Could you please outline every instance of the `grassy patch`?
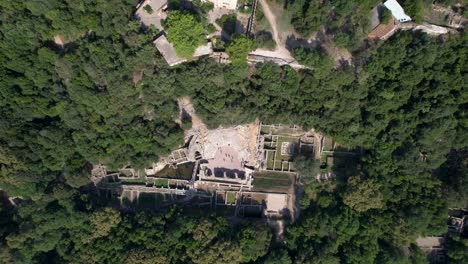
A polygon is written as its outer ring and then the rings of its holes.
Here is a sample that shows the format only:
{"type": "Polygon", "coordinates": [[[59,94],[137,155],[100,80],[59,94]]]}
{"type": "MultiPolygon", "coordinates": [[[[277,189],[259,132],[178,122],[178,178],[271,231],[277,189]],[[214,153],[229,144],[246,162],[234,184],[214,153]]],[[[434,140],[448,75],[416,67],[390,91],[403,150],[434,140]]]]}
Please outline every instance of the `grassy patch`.
{"type": "Polygon", "coordinates": [[[268,6],[269,4],[270,9],[274,14],[276,18],[277,27],[280,32],[292,32],[294,28],[291,24],[291,13],[294,12],[290,10],[286,10],[283,8],[284,2],[270,1],[268,1],[268,6]]]}
{"type": "Polygon", "coordinates": [[[274,160],[275,153],[273,151],[269,151],[267,154],[267,169],[274,169],[274,165],[275,166],[273,159],[274,160]]]}
{"type": "Polygon", "coordinates": [[[277,160],[276,162],[275,160],[274,166],[274,170],[281,170],[282,168],[282,162],[277,160]]]}
{"type": "Polygon", "coordinates": [[[291,161],[294,154],[297,154],[299,149],[299,138],[295,137],[279,136],[277,141],[276,154],[277,152],[276,156],[277,160],[290,161],[291,161]],[[281,150],[283,141],[284,142],[290,142],[294,144],[294,151],[293,155],[289,156],[287,155],[281,155],[281,150]]]}
{"type": "Polygon", "coordinates": [[[227,192],[227,203],[230,204],[235,204],[236,200],[236,193],[234,192],[227,192]]]}
{"type": "Polygon", "coordinates": [[[274,135],[282,135],[286,136],[291,135],[299,135],[305,133],[302,130],[297,128],[295,129],[285,125],[285,126],[278,127],[268,126],[261,126],[260,131],[261,134],[267,134],[271,133],[274,135]]]}
{"type": "Polygon", "coordinates": [[[263,10],[263,9],[260,4],[257,8],[255,16],[255,22],[254,27],[255,25],[255,31],[267,31],[271,32],[271,26],[268,20],[265,16],[263,10]]]}
{"type": "Polygon", "coordinates": [[[220,51],[224,51],[225,49],[225,44],[221,37],[217,36],[212,39],[213,47],[215,50],[220,51]]]}
{"type": "Polygon", "coordinates": [[[283,173],[263,172],[261,173],[254,173],[254,179],[253,186],[255,191],[276,192],[287,192],[293,183],[293,175],[283,173]]]}
{"type": "Polygon", "coordinates": [[[136,178],[134,179],[126,179],[122,180],[122,185],[146,185],[146,179],[144,178],[136,178]]]}
{"type": "Polygon", "coordinates": [[[276,46],[276,44],[274,40],[271,32],[265,30],[261,30],[255,33],[255,44],[254,42],[255,47],[260,48],[262,48],[270,50],[274,50],[276,46]]]}
{"type": "Polygon", "coordinates": [[[283,160],[285,162],[284,166],[284,170],[288,170],[288,168],[292,163],[292,159],[294,154],[298,153],[299,149],[299,139],[296,137],[286,137],[280,136],[277,138],[276,145],[276,151],[269,151],[267,154],[267,161],[266,159],[267,165],[267,169],[272,170],[281,170],[282,168],[282,164],[283,160]],[[281,155],[281,146],[283,142],[290,142],[294,144],[294,151],[293,155],[290,156],[286,155],[281,155]],[[276,160],[275,158],[276,155],[276,160]]]}
{"type": "Polygon", "coordinates": [[[332,151],[333,149],[333,142],[332,138],[328,137],[325,137],[324,139],[324,143],[323,143],[324,145],[323,150],[326,151],[332,151]]]}
{"type": "Polygon", "coordinates": [[[295,172],[296,170],[295,163],[290,162],[289,165],[289,169],[291,172],[295,172]]]}
{"type": "Polygon", "coordinates": [[[154,185],[157,187],[162,187],[164,186],[165,188],[168,184],[168,179],[157,179],[154,181],[154,185]]]}
{"type": "Polygon", "coordinates": [[[176,169],[169,167],[169,165],[166,165],[162,170],[157,173],[156,173],[155,177],[164,178],[168,178],[181,179],[190,180],[193,172],[194,164],[193,162],[189,162],[187,163],[179,164],[176,169]]]}

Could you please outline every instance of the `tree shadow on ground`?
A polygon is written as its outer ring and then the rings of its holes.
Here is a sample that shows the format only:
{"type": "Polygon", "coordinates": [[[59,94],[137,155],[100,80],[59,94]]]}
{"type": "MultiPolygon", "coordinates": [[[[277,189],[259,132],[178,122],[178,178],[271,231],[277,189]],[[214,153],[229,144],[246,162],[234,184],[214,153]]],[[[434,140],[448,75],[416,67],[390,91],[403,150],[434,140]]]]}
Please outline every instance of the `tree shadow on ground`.
{"type": "Polygon", "coordinates": [[[289,35],[286,40],[286,49],[288,49],[290,51],[300,47],[305,47],[310,49],[314,49],[320,46],[320,42],[316,40],[312,40],[310,43],[307,39],[296,38],[295,36],[291,35],[289,35]]]}

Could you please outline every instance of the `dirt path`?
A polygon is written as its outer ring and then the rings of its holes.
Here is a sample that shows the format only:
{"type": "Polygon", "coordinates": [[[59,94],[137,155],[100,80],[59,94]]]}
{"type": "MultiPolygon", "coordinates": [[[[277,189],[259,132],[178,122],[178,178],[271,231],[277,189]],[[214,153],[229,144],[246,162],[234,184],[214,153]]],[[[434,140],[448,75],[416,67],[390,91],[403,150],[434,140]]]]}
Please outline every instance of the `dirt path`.
{"type": "Polygon", "coordinates": [[[274,40],[277,45],[277,47],[281,46],[281,43],[279,37],[277,26],[276,18],[272,11],[270,9],[268,5],[265,0],[259,0],[260,3],[265,16],[267,19],[272,29],[272,33],[273,37],[274,40]]]}
{"type": "Polygon", "coordinates": [[[321,43],[321,44],[330,56],[332,56],[335,61],[336,65],[336,66],[340,66],[342,62],[346,62],[350,64],[352,63],[352,55],[348,50],[344,48],[337,48],[332,38],[324,32],[324,28],[314,35],[315,36],[308,41],[317,41],[321,43]]]}
{"type": "Polygon", "coordinates": [[[208,12],[207,17],[209,21],[209,23],[213,25],[215,27],[216,31],[208,36],[212,37],[215,36],[220,36],[224,39],[229,40],[231,39],[231,37],[226,31],[222,30],[222,27],[216,23],[216,20],[220,18],[225,15],[229,15],[230,11],[226,9],[222,9],[216,8],[218,9],[212,9],[212,10],[208,12]]]}
{"type": "Polygon", "coordinates": [[[132,76],[132,80],[134,85],[134,87],[136,87],[138,83],[142,80],[144,71],[142,70],[134,72],[132,76]]]}
{"type": "MultiPolygon", "coordinates": [[[[279,37],[279,33],[277,23],[277,19],[273,12],[271,10],[266,1],[267,0],[259,0],[261,6],[264,14],[268,21],[271,27],[272,31],[272,37],[276,44],[276,48],[273,52],[269,52],[274,53],[274,57],[289,59],[293,59],[290,53],[285,47],[285,43],[282,42],[279,37]]],[[[263,50],[260,52],[264,52],[263,50]]]]}
{"type": "Polygon", "coordinates": [[[187,96],[183,96],[185,97],[182,97],[177,100],[178,102],[180,113],[179,119],[182,119],[182,115],[184,110],[191,118],[192,125],[192,129],[199,128],[205,129],[206,130],[208,129],[206,125],[202,120],[202,119],[198,117],[196,113],[193,105],[190,100],[191,99],[187,96]]]}

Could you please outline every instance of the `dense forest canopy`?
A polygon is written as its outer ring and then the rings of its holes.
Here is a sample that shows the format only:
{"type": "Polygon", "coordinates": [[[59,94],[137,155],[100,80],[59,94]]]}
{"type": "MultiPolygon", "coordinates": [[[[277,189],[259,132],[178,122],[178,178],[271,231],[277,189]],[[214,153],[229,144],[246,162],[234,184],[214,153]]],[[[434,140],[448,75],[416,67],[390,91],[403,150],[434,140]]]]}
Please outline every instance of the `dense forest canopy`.
{"type": "MultiPolygon", "coordinates": [[[[268,63],[249,66],[241,61],[232,65],[218,64],[207,58],[169,68],[150,42],[155,34],[131,19],[135,2],[116,0],[97,1],[37,0],[35,1],[0,1],[0,187],[11,196],[21,196],[23,201],[18,208],[0,208],[0,259],[8,263],[353,263],[421,263],[425,258],[413,243],[418,236],[443,234],[446,230],[447,201],[454,202],[457,193],[466,195],[466,165],[468,92],[467,37],[465,33],[436,38],[412,31],[400,32],[384,43],[354,55],[355,66],[333,67],[330,58],[322,52],[304,49],[295,51],[312,69],[298,71],[268,63]],[[308,172],[304,173],[304,194],[301,200],[302,214],[299,220],[287,228],[284,243],[277,243],[268,227],[256,221],[246,221],[233,228],[226,219],[210,214],[201,216],[175,208],[162,212],[125,213],[97,205],[85,186],[89,183],[90,164],[104,163],[113,168],[120,168],[128,164],[141,169],[183,143],[183,129],[175,121],[178,116],[177,97],[191,96],[198,112],[210,127],[250,122],[257,118],[267,122],[293,123],[318,130],[349,146],[363,148],[358,167],[332,182],[316,183],[308,172]],[[53,41],[58,36],[64,42],[63,47],[53,41]]],[[[327,19],[326,15],[334,5],[336,15],[345,17],[357,9],[368,10],[376,1],[343,1],[338,4],[333,1],[294,1],[289,8],[298,8],[295,28],[308,35],[327,19]],[[301,12],[315,13],[300,20],[301,12]]],[[[466,263],[466,241],[454,237],[449,257],[455,262],[466,263]]],[[[239,37],[240,46],[231,48],[232,52],[243,52],[251,43],[239,37]]]]}

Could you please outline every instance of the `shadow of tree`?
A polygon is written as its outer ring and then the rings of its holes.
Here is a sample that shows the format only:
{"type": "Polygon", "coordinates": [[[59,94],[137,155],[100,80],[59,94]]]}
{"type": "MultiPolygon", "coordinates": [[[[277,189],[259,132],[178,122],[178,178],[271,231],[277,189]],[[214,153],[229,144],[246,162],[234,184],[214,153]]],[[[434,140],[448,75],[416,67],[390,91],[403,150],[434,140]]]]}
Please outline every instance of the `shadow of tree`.
{"type": "Polygon", "coordinates": [[[255,37],[255,43],[256,47],[260,48],[264,48],[272,50],[276,47],[276,44],[274,40],[273,41],[273,36],[271,32],[265,30],[261,30],[261,31],[256,32],[255,37]]]}
{"type": "Polygon", "coordinates": [[[341,156],[336,156],[332,157],[333,159],[333,165],[331,166],[331,170],[335,173],[337,181],[340,183],[346,183],[347,179],[352,176],[354,176],[358,174],[358,158],[352,155],[347,156],[343,155],[339,155],[341,156]]]}
{"type": "Polygon", "coordinates": [[[286,40],[286,49],[288,49],[290,51],[294,50],[296,48],[301,47],[305,47],[310,49],[314,49],[320,46],[320,44],[318,41],[314,40],[310,42],[309,41],[305,39],[297,38],[295,36],[291,35],[289,35],[286,40]]]}

